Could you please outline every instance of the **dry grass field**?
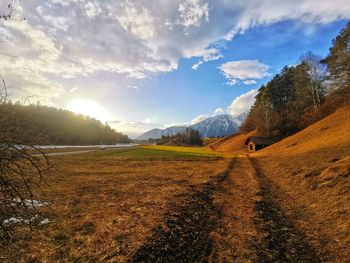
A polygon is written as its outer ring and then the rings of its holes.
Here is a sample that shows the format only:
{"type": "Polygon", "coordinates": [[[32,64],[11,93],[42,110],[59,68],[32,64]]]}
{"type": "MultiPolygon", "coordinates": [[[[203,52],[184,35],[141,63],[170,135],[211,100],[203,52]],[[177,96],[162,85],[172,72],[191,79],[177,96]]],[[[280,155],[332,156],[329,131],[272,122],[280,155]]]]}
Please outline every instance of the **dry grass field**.
{"type": "Polygon", "coordinates": [[[208,145],[209,148],[216,151],[224,153],[239,154],[246,153],[246,148],[244,145],[245,140],[249,137],[255,135],[256,133],[257,132],[253,131],[246,134],[242,133],[233,134],[233,135],[220,139],[208,145]]]}
{"type": "Polygon", "coordinates": [[[10,257],[7,262],[235,262],[350,262],[350,183],[349,179],[350,169],[350,108],[343,108],[323,120],[288,138],[253,154],[247,154],[242,144],[249,134],[239,134],[216,141],[208,147],[145,146],[126,149],[115,149],[78,154],[52,157],[57,168],[43,188],[45,197],[51,204],[42,208],[51,222],[32,232],[32,238],[22,239],[11,245],[8,250],[0,252],[2,257],[10,257]]]}
{"type": "Polygon", "coordinates": [[[312,244],[324,254],[328,262],[350,262],[350,130],[350,108],[343,108],[317,123],[294,135],[253,155],[261,164],[263,172],[273,188],[278,202],[283,207],[285,212],[306,235],[312,244]]]}
{"type": "Polygon", "coordinates": [[[8,252],[2,251],[3,256],[17,254],[17,259],[11,257],[9,262],[19,261],[28,262],[97,262],[101,261],[118,262],[126,262],[160,222],[169,204],[180,195],[188,192],[191,187],[207,182],[210,177],[220,174],[227,168],[228,160],[206,150],[186,148],[175,151],[175,149],[159,149],[159,147],[147,147],[143,148],[98,151],[84,154],[55,157],[54,160],[57,170],[47,181],[48,185],[43,188],[46,198],[50,201],[50,205],[45,208],[51,223],[42,226],[38,231],[33,231],[31,239],[19,241],[12,246],[8,252]]]}
{"type": "MultiPolygon", "coordinates": [[[[277,205],[284,218],[292,225],[317,252],[321,261],[328,262],[350,262],[350,133],[350,107],[340,109],[333,114],[300,132],[281,141],[265,149],[249,155],[243,145],[246,138],[255,134],[236,134],[214,142],[209,147],[221,152],[235,153],[241,156],[246,156],[255,162],[255,167],[245,168],[255,170],[255,174],[260,174],[260,179],[252,176],[250,182],[258,179],[261,188],[268,187],[268,197],[272,204],[277,205]]],[[[259,213],[259,206],[255,206],[256,217],[259,213]]],[[[274,212],[268,211],[269,216],[274,212]]],[[[257,225],[255,231],[259,231],[257,225]]]]}

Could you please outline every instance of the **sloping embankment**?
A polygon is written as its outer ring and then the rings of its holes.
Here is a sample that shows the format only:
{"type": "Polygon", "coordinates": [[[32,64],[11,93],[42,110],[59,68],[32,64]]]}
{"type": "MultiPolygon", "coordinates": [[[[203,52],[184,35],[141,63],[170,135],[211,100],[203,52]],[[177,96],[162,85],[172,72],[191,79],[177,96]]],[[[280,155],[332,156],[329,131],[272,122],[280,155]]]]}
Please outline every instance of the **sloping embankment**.
{"type": "Polygon", "coordinates": [[[242,133],[240,133],[234,134],[221,139],[207,146],[210,148],[214,150],[219,152],[230,153],[240,153],[245,152],[246,148],[244,145],[244,143],[248,137],[255,135],[256,133],[257,132],[253,131],[246,134],[242,133]]]}
{"type": "Polygon", "coordinates": [[[313,247],[318,248],[328,254],[327,262],[350,262],[350,139],[350,107],[340,109],[331,115],[300,132],[280,142],[252,155],[260,162],[261,170],[265,175],[271,186],[271,191],[277,197],[277,201],[283,208],[283,212],[291,218],[296,226],[303,231],[313,247]]]}

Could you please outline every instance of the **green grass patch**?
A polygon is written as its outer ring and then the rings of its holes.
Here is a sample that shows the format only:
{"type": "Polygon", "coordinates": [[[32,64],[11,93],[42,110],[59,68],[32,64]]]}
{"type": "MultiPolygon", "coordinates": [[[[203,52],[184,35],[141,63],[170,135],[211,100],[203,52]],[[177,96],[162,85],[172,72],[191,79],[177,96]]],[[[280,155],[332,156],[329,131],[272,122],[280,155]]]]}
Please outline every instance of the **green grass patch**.
{"type": "Polygon", "coordinates": [[[85,156],[94,157],[117,157],[129,159],[167,159],[171,160],[176,159],[204,159],[213,158],[217,159],[225,156],[225,155],[215,152],[205,148],[193,147],[187,147],[165,146],[144,146],[140,147],[125,149],[118,149],[99,151],[92,152],[84,154],[85,156]]]}

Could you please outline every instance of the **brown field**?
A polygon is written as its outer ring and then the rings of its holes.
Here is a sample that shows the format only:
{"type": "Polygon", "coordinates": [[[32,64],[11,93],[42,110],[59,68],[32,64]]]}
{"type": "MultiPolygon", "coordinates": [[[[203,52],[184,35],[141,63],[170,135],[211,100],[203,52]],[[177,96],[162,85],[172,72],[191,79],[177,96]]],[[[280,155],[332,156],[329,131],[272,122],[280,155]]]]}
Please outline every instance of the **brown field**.
{"type": "MultiPolygon", "coordinates": [[[[329,262],[350,262],[350,139],[350,107],[341,109],[324,119],[300,132],[281,141],[263,150],[248,155],[259,165],[255,167],[256,172],[260,173],[264,180],[263,184],[267,184],[269,188],[269,194],[275,204],[279,206],[287,219],[302,233],[309,244],[314,247],[322,261],[329,262]]],[[[254,135],[254,131],[250,134],[238,134],[227,137],[211,144],[210,148],[226,153],[231,152],[248,154],[244,149],[243,143],[248,136],[254,135]]]]}
{"type": "Polygon", "coordinates": [[[49,186],[44,187],[46,198],[52,202],[46,209],[52,222],[47,225],[41,227],[40,231],[34,231],[32,239],[16,243],[10,250],[16,250],[21,261],[40,262],[94,262],[106,260],[112,262],[125,262],[142,243],[162,219],[168,205],[177,196],[183,194],[191,187],[208,181],[209,177],[218,175],[226,169],[229,160],[220,157],[192,156],[162,151],[150,152],[134,149],[124,154],[125,150],[112,150],[96,152],[77,156],[64,156],[54,158],[55,164],[58,169],[48,180],[49,186]]]}
{"type": "Polygon", "coordinates": [[[48,180],[49,185],[43,188],[50,205],[44,208],[51,222],[32,233],[32,238],[23,239],[11,245],[7,251],[1,251],[2,257],[12,256],[7,262],[229,262],[350,262],[350,138],[350,108],[344,108],[300,132],[274,145],[253,154],[247,154],[242,144],[249,135],[239,134],[216,141],[206,148],[191,147],[155,146],[92,152],[79,155],[53,157],[57,170],[48,180]]]}
{"type": "Polygon", "coordinates": [[[313,245],[319,248],[329,262],[350,262],[350,130],[350,108],[343,108],[319,122],[292,136],[253,155],[261,164],[264,173],[275,191],[277,199],[286,213],[305,234],[313,245]]]}

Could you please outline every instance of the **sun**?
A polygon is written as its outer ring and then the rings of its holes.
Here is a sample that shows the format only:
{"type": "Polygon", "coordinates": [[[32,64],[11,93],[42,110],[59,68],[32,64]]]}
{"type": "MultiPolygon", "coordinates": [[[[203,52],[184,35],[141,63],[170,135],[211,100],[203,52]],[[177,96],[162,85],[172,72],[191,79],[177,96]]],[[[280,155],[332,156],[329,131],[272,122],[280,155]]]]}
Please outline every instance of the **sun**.
{"type": "Polygon", "coordinates": [[[78,98],[67,103],[67,109],[75,113],[80,114],[94,118],[102,122],[103,123],[107,122],[111,120],[112,116],[107,109],[106,109],[95,101],[90,99],[86,99],[78,98]]]}

